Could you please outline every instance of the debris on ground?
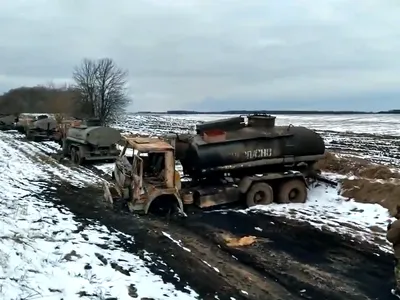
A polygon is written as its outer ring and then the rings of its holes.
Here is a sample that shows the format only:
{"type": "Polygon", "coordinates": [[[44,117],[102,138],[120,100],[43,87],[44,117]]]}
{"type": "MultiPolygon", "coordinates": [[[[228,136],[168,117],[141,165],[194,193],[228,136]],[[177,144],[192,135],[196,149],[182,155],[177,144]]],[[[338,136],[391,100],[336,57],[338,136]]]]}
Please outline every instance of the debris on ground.
{"type": "Polygon", "coordinates": [[[255,243],[256,241],[256,237],[254,236],[244,236],[239,238],[237,237],[231,237],[225,236],[224,239],[226,243],[227,246],[232,247],[240,247],[249,246],[255,243]]]}

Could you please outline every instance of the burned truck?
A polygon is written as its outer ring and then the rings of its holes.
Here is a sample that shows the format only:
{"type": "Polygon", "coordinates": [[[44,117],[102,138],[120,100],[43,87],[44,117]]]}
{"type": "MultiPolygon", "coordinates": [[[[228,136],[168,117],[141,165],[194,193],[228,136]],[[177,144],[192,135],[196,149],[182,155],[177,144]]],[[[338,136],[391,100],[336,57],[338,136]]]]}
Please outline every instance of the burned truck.
{"type": "Polygon", "coordinates": [[[11,130],[15,128],[15,122],[17,121],[18,117],[18,116],[11,114],[0,114],[0,130],[11,130]]]}
{"type": "Polygon", "coordinates": [[[185,205],[195,205],[201,208],[211,207],[241,200],[248,207],[273,203],[305,202],[307,198],[308,178],[316,178],[315,163],[325,155],[325,145],[323,139],[314,131],[304,127],[290,126],[275,126],[275,117],[268,115],[250,115],[211,122],[197,126],[196,134],[175,135],[161,138],[126,138],[124,147],[116,162],[112,176],[113,182],[104,184],[104,197],[112,203],[125,199],[130,211],[145,214],[153,209],[162,211],[174,207],[183,213],[185,205]],[[186,182],[176,170],[176,161],[180,162],[183,168],[183,176],[188,177],[186,182]]]}
{"type": "Polygon", "coordinates": [[[116,129],[109,127],[101,126],[99,119],[88,119],[79,126],[69,127],[66,132],[65,138],[63,138],[62,149],[62,153],[64,157],[70,157],[73,162],[80,165],[87,161],[96,161],[113,160],[118,156],[120,152],[117,148],[117,144],[121,139],[121,133],[116,129]]]}
{"type": "Polygon", "coordinates": [[[55,132],[57,125],[57,121],[53,118],[46,115],[40,115],[32,119],[27,119],[23,121],[22,128],[18,131],[25,133],[28,140],[39,141],[51,140],[55,132]]]}

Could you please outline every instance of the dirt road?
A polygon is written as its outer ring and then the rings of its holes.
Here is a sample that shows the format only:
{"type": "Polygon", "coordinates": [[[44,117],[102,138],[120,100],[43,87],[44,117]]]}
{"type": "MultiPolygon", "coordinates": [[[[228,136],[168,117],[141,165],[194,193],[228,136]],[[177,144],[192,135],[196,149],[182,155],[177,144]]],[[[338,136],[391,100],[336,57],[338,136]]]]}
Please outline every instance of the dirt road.
{"type": "Polygon", "coordinates": [[[101,202],[101,191],[97,188],[86,188],[80,189],[66,184],[48,191],[49,200],[56,197],[62,199],[61,205],[67,206],[83,224],[97,221],[133,237],[133,244],[127,237],[121,247],[146,259],[145,251],[152,253],[147,259],[154,272],[162,274],[165,280],[172,282],[179,288],[188,284],[206,299],[333,299],[392,299],[390,292],[392,284],[392,257],[366,244],[358,244],[350,241],[343,237],[294,222],[288,223],[286,219],[257,214],[229,213],[212,212],[203,214],[194,213],[185,219],[167,221],[152,217],[139,217],[124,213],[119,209],[111,209],[101,202]],[[257,236],[256,242],[250,246],[240,247],[228,247],[223,238],[227,236],[250,236],[257,236]],[[160,261],[163,261],[181,277],[178,281],[168,274],[168,268],[160,261]],[[175,243],[167,236],[170,234],[175,243]]]}

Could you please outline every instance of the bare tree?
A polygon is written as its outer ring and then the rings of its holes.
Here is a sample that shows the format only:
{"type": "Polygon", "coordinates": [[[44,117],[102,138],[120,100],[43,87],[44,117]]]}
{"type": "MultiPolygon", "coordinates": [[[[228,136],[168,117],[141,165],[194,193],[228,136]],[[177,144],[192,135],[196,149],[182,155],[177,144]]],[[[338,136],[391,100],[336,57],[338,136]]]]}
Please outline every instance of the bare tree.
{"type": "Polygon", "coordinates": [[[79,100],[81,112],[85,117],[94,117],[99,118],[102,124],[108,124],[114,121],[125,109],[130,102],[127,93],[127,71],[118,68],[112,59],[106,58],[97,60],[84,59],[80,66],[76,67],[73,74],[73,78],[77,89],[80,95],[79,100]]]}

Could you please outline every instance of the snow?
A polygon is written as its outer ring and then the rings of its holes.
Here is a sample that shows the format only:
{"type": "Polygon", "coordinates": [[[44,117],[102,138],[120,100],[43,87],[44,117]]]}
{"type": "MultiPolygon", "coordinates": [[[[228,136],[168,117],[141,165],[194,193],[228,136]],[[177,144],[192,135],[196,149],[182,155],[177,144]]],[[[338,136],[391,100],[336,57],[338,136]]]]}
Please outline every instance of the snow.
{"type": "Polygon", "coordinates": [[[251,212],[267,213],[276,216],[281,216],[294,220],[306,222],[317,228],[331,231],[336,233],[349,235],[357,240],[363,240],[372,243],[380,239],[378,246],[384,251],[392,252],[392,248],[385,238],[386,230],[388,223],[391,219],[387,209],[378,204],[359,203],[352,200],[348,200],[340,195],[338,189],[325,184],[318,184],[310,188],[307,201],[306,203],[274,204],[263,206],[259,205],[245,210],[240,211],[244,213],[251,212]]]}
{"type": "Polygon", "coordinates": [[[184,250],[188,252],[190,252],[192,251],[188,248],[182,245],[182,241],[179,240],[179,241],[172,238],[171,234],[167,233],[163,231],[162,234],[168,238],[173,242],[184,250]]]}
{"type": "Polygon", "coordinates": [[[0,298],[5,300],[18,299],[79,299],[79,294],[88,296],[81,299],[93,299],[89,296],[95,294],[97,298],[116,297],[120,299],[132,299],[128,292],[136,291],[138,297],[163,298],[163,294],[168,294],[170,299],[193,299],[198,295],[188,287],[189,293],[177,291],[172,284],[164,282],[160,276],[153,274],[142,259],[116,246],[122,236],[133,244],[134,239],[121,233],[110,232],[106,227],[96,223],[82,228],[81,224],[74,220],[74,215],[66,209],[58,206],[58,199],[47,199],[44,190],[50,188],[47,182],[64,180],[74,185],[95,184],[101,179],[82,168],[71,169],[50,160],[36,149],[34,143],[20,142],[12,143],[9,135],[0,132],[0,181],[2,185],[2,192],[0,196],[0,276],[1,280],[0,298]],[[112,268],[116,263],[119,268],[112,268]],[[121,269],[125,270],[122,274],[121,269]]]}
{"type": "MultiPolygon", "coordinates": [[[[310,115],[292,115],[276,114],[276,124],[282,126],[290,124],[297,126],[303,126],[312,128],[316,130],[329,130],[333,132],[340,132],[367,133],[393,135],[400,136],[400,116],[397,114],[387,114],[383,115],[369,114],[330,115],[320,115],[316,114],[310,115]]],[[[151,117],[164,120],[174,125],[178,121],[185,122],[189,121],[188,126],[190,129],[196,123],[202,121],[212,121],[223,118],[237,117],[239,115],[209,114],[195,114],[175,115],[172,114],[168,115],[131,115],[127,117],[131,120],[134,119],[146,126],[147,119],[151,117]]],[[[135,131],[138,133],[143,132],[143,128],[142,131],[135,131]]]]}

